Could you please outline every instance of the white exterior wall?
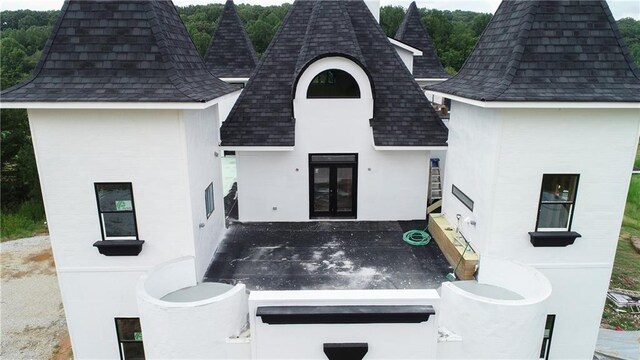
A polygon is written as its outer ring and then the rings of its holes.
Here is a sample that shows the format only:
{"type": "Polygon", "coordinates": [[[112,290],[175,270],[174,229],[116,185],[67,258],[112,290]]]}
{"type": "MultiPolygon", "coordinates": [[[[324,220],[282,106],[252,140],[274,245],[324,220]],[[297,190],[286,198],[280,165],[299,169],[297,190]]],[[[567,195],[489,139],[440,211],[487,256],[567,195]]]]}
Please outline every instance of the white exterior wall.
{"type": "Polygon", "coordinates": [[[185,130],[186,154],[189,177],[190,197],[192,218],[191,227],[195,244],[195,255],[197,278],[202,279],[225,230],[225,218],[222,176],[221,152],[218,147],[218,107],[215,105],[205,110],[184,110],[183,115],[183,122],[185,130]],[[213,183],[214,193],[214,211],[207,219],[205,200],[205,190],[210,183],[213,183]],[[204,223],[204,227],[199,226],[204,223]]]}
{"type": "MultiPolygon", "coordinates": [[[[119,358],[114,317],[138,317],[135,301],[135,284],[140,275],[158,263],[181,256],[194,255],[197,245],[200,251],[203,243],[194,244],[194,207],[189,181],[190,171],[197,178],[197,171],[189,169],[184,122],[179,110],[29,110],[29,117],[53,250],[75,358],[108,359],[119,358]],[[139,256],[103,256],[91,244],[102,239],[94,186],[94,182],[132,182],[139,238],[146,241],[139,256]]],[[[204,204],[204,188],[197,190],[200,204],[204,204]]],[[[202,158],[192,159],[192,167],[201,162],[202,158]]],[[[212,219],[205,229],[212,229],[212,219]]]]}
{"type": "Polygon", "coordinates": [[[478,284],[495,286],[519,295],[521,299],[505,299],[498,294],[475,292],[456,285],[464,283],[444,282],[440,291],[442,302],[439,326],[457,335],[458,341],[442,341],[438,347],[438,358],[459,359],[465,358],[482,359],[535,359],[539,356],[546,315],[546,303],[551,293],[551,286],[547,278],[539,271],[532,267],[506,260],[485,256],[483,260],[483,266],[478,278],[478,284]]]}
{"type": "Polygon", "coordinates": [[[411,52],[398,46],[394,45],[394,48],[409,71],[409,72],[413,74],[413,68],[414,54],[411,52]]]}
{"type": "Polygon", "coordinates": [[[372,131],[368,123],[373,115],[373,102],[369,81],[363,70],[353,62],[343,58],[326,58],[311,64],[300,78],[294,103],[296,126],[295,147],[293,151],[279,152],[257,152],[237,151],[239,215],[241,221],[309,221],[309,153],[358,153],[357,203],[357,220],[420,219],[425,217],[429,160],[429,151],[376,151],[373,147],[372,131]],[[321,71],[333,68],[346,70],[358,81],[361,92],[361,99],[306,99],[306,90],[313,77],[321,71]]]}
{"type": "Polygon", "coordinates": [[[252,291],[249,297],[249,309],[252,333],[252,350],[254,359],[326,359],[323,350],[323,343],[368,343],[368,352],[364,359],[435,359],[438,333],[437,322],[439,312],[440,298],[435,290],[322,290],[320,291],[252,291]],[[374,324],[322,324],[272,325],[263,323],[261,318],[256,316],[256,309],[260,306],[334,306],[337,305],[433,305],[436,314],[429,317],[428,321],[420,323],[374,324]]]}
{"type": "Polygon", "coordinates": [[[173,302],[161,300],[166,294],[196,285],[197,280],[194,257],[185,257],[163,264],[141,277],[137,285],[137,298],[144,340],[145,354],[146,359],[251,359],[250,338],[238,336],[247,325],[248,315],[247,291],[242,283],[223,293],[213,294],[210,298],[188,302],[173,302]]]}
{"type": "Polygon", "coordinates": [[[492,216],[493,192],[493,187],[497,174],[496,164],[499,150],[501,134],[501,120],[497,118],[495,110],[482,109],[462,103],[456,102],[456,115],[449,120],[449,135],[447,157],[443,190],[443,212],[451,224],[457,225],[456,214],[461,214],[462,218],[474,218],[477,222],[477,226],[473,227],[463,223],[460,230],[477,252],[483,253],[485,249],[485,239],[489,238],[489,233],[492,216]],[[456,198],[451,195],[452,185],[455,185],[475,202],[473,213],[456,198]]]}
{"type": "Polygon", "coordinates": [[[457,102],[449,125],[450,135],[446,173],[443,211],[454,225],[456,213],[477,221],[477,226],[462,223],[462,231],[481,255],[481,272],[483,255],[514,259],[538,267],[550,280],[554,289],[549,301],[549,314],[557,314],[550,354],[553,359],[587,358],[592,356],[611,271],[638,139],[640,118],[637,109],[485,109],[457,102]],[[551,173],[580,173],[572,229],[583,235],[572,245],[560,248],[532,247],[528,233],[535,230],[542,175],[551,173]],[[450,193],[452,182],[475,201],[474,212],[470,211],[450,193]]]}

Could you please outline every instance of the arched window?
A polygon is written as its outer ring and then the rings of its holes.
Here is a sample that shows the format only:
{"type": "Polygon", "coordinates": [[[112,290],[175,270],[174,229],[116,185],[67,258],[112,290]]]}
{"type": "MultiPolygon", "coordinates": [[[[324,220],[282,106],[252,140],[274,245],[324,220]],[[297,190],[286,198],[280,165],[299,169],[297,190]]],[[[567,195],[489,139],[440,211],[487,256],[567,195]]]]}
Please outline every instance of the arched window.
{"type": "Polygon", "coordinates": [[[342,70],[334,69],[330,69],[319,73],[311,82],[307,91],[307,98],[360,98],[360,89],[356,80],[348,73],[342,70]]]}

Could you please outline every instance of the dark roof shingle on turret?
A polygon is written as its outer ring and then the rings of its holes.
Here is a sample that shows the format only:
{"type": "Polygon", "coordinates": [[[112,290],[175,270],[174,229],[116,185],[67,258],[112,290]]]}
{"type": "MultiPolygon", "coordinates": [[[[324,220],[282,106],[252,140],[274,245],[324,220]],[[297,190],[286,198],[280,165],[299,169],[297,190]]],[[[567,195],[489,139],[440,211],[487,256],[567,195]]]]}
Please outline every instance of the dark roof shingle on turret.
{"type": "Polygon", "coordinates": [[[237,90],[218,79],[207,70],[173,4],[170,0],[129,0],[107,1],[67,0],[63,7],[38,65],[28,80],[1,93],[2,101],[23,102],[205,102],[237,90]]]}
{"type": "Polygon", "coordinates": [[[499,7],[464,66],[457,75],[450,80],[429,87],[430,90],[482,101],[521,101],[640,102],[640,75],[620,35],[616,24],[606,2],[602,0],[575,0],[539,1],[505,0],[499,7]]]}
{"type": "Polygon", "coordinates": [[[204,59],[208,69],[215,75],[221,78],[249,78],[258,63],[258,59],[252,43],[243,25],[232,0],[227,0],[220,18],[218,26],[213,35],[204,59]]]}
{"type": "Polygon", "coordinates": [[[396,39],[422,51],[423,55],[414,57],[413,62],[413,73],[415,78],[447,79],[451,76],[444,71],[443,67],[438,57],[431,38],[428,33],[421,20],[420,14],[415,2],[412,2],[409,7],[405,16],[395,36],[396,39]]]}
{"type": "Polygon", "coordinates": [[[370,76],[374,93],[374,114],[371,123],[375,146],[446,146],[448,131],[411,75],[364,2],[360,0],[299,0],[294,2],[282,25],[221,129],[222,146],[295,146],[295,121],[292,110],[293,87],[301,69],[322,56],[344,56],[358,62],[370,76]]]}

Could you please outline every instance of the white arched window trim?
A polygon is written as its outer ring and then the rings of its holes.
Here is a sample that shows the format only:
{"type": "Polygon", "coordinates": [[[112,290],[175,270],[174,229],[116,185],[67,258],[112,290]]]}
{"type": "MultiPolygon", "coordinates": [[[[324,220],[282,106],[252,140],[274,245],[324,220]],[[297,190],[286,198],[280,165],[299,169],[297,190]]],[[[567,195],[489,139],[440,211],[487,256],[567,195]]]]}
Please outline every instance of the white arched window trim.
{"type": "MultiPolygon", "coordinates": [[[[306,99],[307,90],[313,80],[317,75],[326,70],[336,69],[344,71],[350,74],[359,85],[361,96],[359,99],[339,99],[342,100],[369,100],[373,99],[372,88],[369,78],[364,70],[356,63],[345,57],[334,56],[319,59],[308,66],[300,76],[296,87],[295,96],[296,99],[306,99]]],[[[308,99],[314,101],[332,100],[333,99],[308,99]]]]}

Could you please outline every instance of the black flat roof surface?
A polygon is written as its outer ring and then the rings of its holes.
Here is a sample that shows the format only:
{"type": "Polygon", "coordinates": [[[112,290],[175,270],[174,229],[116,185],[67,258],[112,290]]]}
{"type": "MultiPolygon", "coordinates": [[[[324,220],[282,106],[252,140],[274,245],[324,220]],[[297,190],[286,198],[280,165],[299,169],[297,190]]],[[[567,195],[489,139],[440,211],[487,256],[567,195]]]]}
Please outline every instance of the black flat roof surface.
{"type": "Polygon", "coordinates": [[[406,230],[426,228],[426,221],[357,222],[262,223],[238,223],[232,224],[217,251],[210,266],[205,275],[205,282],[244,283],[249,290],[308,290],[331,289],[433,289],[438,288],[451,268],[434,240],[426,246],[412,246],[402,241],[402,235],[406,230]]]}

